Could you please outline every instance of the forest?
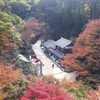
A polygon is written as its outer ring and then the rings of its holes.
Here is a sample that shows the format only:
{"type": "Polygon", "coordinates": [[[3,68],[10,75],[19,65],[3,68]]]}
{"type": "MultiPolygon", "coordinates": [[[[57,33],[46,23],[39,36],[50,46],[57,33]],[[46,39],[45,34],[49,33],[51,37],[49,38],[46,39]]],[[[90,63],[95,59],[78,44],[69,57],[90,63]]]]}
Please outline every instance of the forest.
{"type": "Polygon", "coordinates": [[[100,0],[0,0],[0,100],[100,100],[100,0]],[[31,62],[25,62],[19,60],[19,54],[24,55],[29,61],[29,55],[35,57],[34,49],[32,51],[32,45],[35,44],[41,37],[44,41],[50,39],[55,40],[55,41],[62,37],[72,40],[74,45],[72,49],[72,53],[64,55],[64,60],[61,60],[61,64],[66,68],[70,70],[70,72],[77,71],[77,78],[76,76],[77,81],[73,82],[65,81],[64,79],[61,81],[58,80],[51,75],[39,77],[38,74],[38,69],[31,69],[32,65],[31,62]]]}

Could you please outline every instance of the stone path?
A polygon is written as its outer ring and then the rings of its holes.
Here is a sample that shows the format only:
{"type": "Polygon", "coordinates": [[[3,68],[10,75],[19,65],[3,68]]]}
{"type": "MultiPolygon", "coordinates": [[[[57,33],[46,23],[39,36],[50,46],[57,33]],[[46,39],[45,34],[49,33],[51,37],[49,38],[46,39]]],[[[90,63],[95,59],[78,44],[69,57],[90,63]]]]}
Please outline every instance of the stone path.
{"type": "Polygon", "coordinates": [[[64,72],[59,68],[49,59],[45,56],[40,47],[41,42],[39,39],[32,47],[35,53],[40,60],[41,58],[41,60],[44,65],[42,68],[42,71],[43,75],[52,75],[56,78],[60,80],[64,78],[66,78],[66,80],[71,81],[76,81],[75,76],[75,72],[69,73],[64,72]],[[54,68],[52,68],[52,64],[54,64],[54,68]]]}

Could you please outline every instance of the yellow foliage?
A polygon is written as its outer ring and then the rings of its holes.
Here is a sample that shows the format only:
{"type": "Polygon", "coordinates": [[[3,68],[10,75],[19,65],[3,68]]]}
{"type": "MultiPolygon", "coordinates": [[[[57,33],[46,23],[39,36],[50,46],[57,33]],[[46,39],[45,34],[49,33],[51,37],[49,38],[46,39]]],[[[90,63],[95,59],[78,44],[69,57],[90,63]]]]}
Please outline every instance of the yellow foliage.
{"type": "Polygon", "coordinates": [[[9,94],[8,92],[4,93],[1,91],[0,92],[0,100],[2,100],[10,95],[9,94]]]}
{"type": "Polygon", "coordinates": [[[65,91],[72,91],[79,86],[78,82],[71,82],[63,80],[62,80],[61,84],[59,85],[61,85],[61,89],[65,91]]]}

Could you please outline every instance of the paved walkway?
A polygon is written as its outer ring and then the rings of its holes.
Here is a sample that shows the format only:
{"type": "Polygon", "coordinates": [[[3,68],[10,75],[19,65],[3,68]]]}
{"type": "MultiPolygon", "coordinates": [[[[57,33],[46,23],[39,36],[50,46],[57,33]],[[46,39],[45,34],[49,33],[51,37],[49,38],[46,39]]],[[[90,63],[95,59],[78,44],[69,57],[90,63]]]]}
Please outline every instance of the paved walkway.
{"type": "Polygon", "coordinates": [[[56,78],[60,80],[64,78],[66,78],[66,80],[71,81],[76,81],[75,76],[75,72],[69,73],[64,72],[58,67],[49,59],[45,56],[40,47],[40,45],[41,41],[39,39],[32,47],[34,51],[38,58],[40,58],[42,62],[44,65],[42,68],[42,71],[43,75],[52,75],[56,78]],[[54,64],[54,68],[52,68],[52,64],[54,64]]]}

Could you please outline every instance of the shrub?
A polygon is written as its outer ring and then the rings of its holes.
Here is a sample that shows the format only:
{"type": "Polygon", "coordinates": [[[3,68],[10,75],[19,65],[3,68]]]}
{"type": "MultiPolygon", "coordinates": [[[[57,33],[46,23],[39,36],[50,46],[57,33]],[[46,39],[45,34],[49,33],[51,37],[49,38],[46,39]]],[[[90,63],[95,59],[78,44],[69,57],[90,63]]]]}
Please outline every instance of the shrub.
{"type": "Polygon", "coordinates": [[[47,82],[48,83],[59,83],[59,80],[58,80],[51,75],[47,75],[49,76],[43,76],[42,80],[47,82]]]}
{"type": "Polygon", "coordinates": [[[9,98],[8,96],[7,100],[16,100],[21,94],[22,96],[23,90],[24,92],[26,88],[28,83],[30,83],[30,81],[26,80],[23,78],[24,79],[21,78],[15,82],[11,84],[7,87],[9,92],[9,98]]]}
{"type": "Polygon", "coordinates": [[[86,94],[86,98],[89,100],[100,100],[100,85],[96,88],[99,90],[94,90],[90,91],[86,94]]]}
{"type": "Polygon", "coordinates": [[[81,81],[79,82],[70,82],[63,80],[60,85],[60,89],[63,91],[67,92],[68,93],[70,97],[75,98],[75,100],[86,100],[85,94],[86,95],[87,94],[90,89],[91,91],[91,87],[84,85],[81,81]]]}

